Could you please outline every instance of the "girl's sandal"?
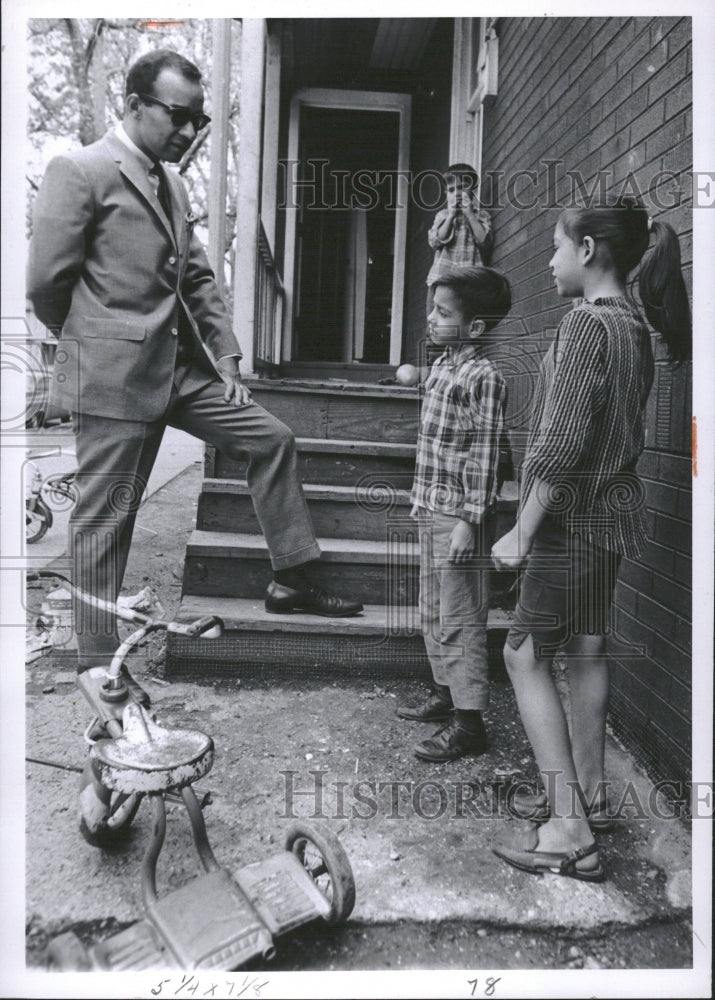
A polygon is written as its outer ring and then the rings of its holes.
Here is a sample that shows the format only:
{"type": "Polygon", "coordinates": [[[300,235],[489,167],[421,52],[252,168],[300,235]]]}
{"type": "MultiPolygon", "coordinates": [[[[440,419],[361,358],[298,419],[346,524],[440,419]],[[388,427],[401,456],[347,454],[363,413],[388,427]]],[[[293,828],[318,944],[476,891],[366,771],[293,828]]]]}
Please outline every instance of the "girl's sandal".
{"type": "Polygon", "coordinates": [[[542,874],[548,871],[557,874],[588,882],[602,882],[605,878],[605,871],[599,859],[595,867],[588,868],[578,867],[576,863],[599,852],[595,842],[588,846],[569,852],[555,852],[543,851],[538,848],[538,828],[534,828],[534,842],[532,846],[520,849],[498,843],[492,844],[492,851],[498,856],[514,867],[532,874],[542,874]]]}
{"type": "MultiPolygon", "coordinates": [[[[545,794],[532,794],[523,792],[515,794],[508,804],[508,808],[511,815],[521,819],[526,819],[538,824],[546,823],[550,817],[550,811],[545,794]]],[[[605,799],[586,808],[586,817],[592,830],[603,833],[612,831],[615,825],[614,820],[608,814],[608,804],[605,799]]]]}

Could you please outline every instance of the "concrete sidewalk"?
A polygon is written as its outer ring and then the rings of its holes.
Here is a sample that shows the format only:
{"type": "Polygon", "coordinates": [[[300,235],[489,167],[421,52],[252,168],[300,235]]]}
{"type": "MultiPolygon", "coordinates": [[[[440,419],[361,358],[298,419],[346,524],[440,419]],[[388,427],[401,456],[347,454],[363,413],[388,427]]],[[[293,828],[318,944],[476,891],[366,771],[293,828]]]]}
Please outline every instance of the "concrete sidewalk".
{"type": "MultiPolygon", "coordinates": [[[[210,840],[220,861],[231,869],[259,859],[279,848],[292,815],[321,820],[338,833],[353,866],[358,896],[352,920],[369,925],[403,920],[442,921],[458,919],[496,928],[579,929],[586,933],[689,920],[691,913],[691,856],[689,824],[667,816],[672,808],[622,748],[610,738],[606,755],[612,802],[629,801],[613,833],[597,836],[608,878],[603,884],[588,884],[552,874],[536,877],[514,870],[491,854],[492,837],[525,832],[529,824],[509,817],[499,796],[511,780],[535,780],[536,770],[508,681],[496,677],[486,719],[492,747],[487,754],[439,766],[420,762],[412,753],[413,744],[434,729],[398,719],[396,704],[420,692],[406,677],[320,680],[305,670],[289,677],[277,667],[275,676],[245,674],[229,680],[164,681],[159,644],[147,648],[148,663],[131,669],[149,691],[161,723],[203,729],[213,736],[217,750],[213,771],[199,783],[212,794],[205,813],[210,840]]],[[[135,920],[141,912],[139,872],[149,825],[149,811],[142,806],[123,850],[103,853],[87,845],[78,835],[76,817],[77,774],[57,767],[27,764],[27,913],[34,925],[57,932],[80,921],[135,920]]],[[[168,614],[179,606],[180,562],[194,519],[201,478],[201,467],[194,463],[156,492],[142,508],[148,536],[135,540],[124,589],[131,594],[148,584],[155,587],[168,614]]],[[[27,666],[27,756],[70,768],[81,768],[86,750],[82,738],[90,713],[77,693],[72,670],[50,653],[27,666]]],[[[175,887],[195,872],[195,860],[186,825],[171,823],[161,877],[165,888],[175,887]]],[[[681,955],[687,967],[693,955],[681,955]]]]}

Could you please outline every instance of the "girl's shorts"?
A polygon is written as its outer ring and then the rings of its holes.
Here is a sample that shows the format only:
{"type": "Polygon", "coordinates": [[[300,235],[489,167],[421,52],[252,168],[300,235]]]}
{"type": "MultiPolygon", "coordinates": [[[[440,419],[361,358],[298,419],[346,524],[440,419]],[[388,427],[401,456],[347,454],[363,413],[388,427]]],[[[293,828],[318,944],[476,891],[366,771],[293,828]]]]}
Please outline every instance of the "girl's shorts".
{"type": "Polygon", "coordinates": [[[610,608],[621,558],[619,554],[592,544],[547,516],[537,531],[526,568],[522,573],[518,602],[506,641],[513,649],[518,649],[528,634],[532,635],[535,654],[538,658],[552,658],[560,646],[577,635],[605,635],[610,628],[610,608]]]}

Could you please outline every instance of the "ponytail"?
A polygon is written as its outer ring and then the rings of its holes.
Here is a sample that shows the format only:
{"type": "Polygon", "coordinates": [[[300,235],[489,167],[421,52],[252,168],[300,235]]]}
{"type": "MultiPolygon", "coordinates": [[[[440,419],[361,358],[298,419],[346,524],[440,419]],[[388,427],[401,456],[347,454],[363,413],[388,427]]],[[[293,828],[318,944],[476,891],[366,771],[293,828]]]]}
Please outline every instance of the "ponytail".
{"type": "Polygon", "coordinates": [[[579,242],[587,235],[607,245],[613,265],[624,282],[639,263],[638,290],[647,319],[664,340],[671,360],[679,365],[690,356],[692,340],[692,325],[690,307],[681,268],[681,258],[678,237],[670,224],[649,219],[646,209],[634,198],[621,196],[604,204],[586,208],[568,208],[561,215],[562,224],[571,238],[579,242]],[[651,235],[656,238],[653,247],[649,250],[651,235]]]}
{"type": "Polygon", "coordinates": [[[690,356],[692,344],[692,323],[690,307],[681,268],[681,256],[678,238],[674,230],[668,223],[653,220],[650,227],[655,237],[654,245],[641,264],[638,277],[639,295],[648,321],[663,337],[671,360],[679,364],[690,356]]]}

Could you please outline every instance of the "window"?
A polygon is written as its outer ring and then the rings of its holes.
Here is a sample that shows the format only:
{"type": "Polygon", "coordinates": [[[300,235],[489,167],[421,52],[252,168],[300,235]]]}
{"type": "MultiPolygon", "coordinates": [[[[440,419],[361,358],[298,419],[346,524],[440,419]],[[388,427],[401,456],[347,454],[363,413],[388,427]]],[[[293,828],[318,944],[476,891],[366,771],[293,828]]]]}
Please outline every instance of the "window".
{"type": "Polygon", "coordinates": [[[483,109],[493,101],[497,94],[498,56],[498,38],[496,32],[496,18],[456,18],[455,25],[453,60],[452,115],[450,141],[450,162],[469,162],[481,176],[483,109]]]}

